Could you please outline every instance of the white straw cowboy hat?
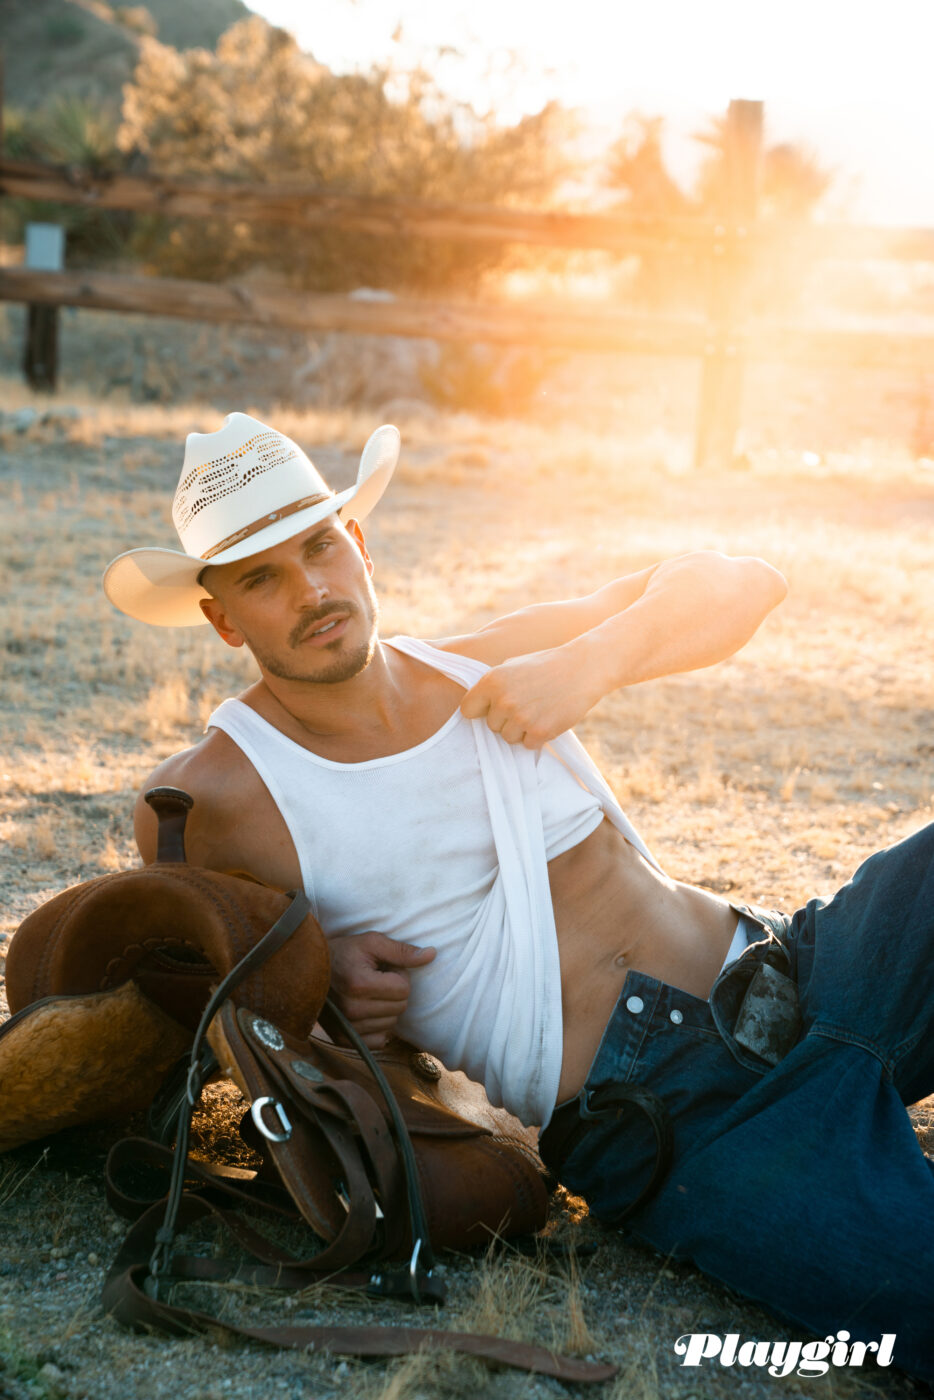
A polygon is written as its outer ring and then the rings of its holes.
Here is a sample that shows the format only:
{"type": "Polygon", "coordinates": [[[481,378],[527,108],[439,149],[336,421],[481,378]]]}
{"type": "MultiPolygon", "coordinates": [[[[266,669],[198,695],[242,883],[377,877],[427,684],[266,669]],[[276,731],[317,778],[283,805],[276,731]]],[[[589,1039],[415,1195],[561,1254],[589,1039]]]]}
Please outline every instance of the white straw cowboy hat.
{"type": "Polygon", "coordinates": [[[162,548],[136,548],[112,560],[103,577],[103,589],[114,606],[135,619],[162,626],[196,625],[205,622],[198,600],[210,596],[197,579],[207,565],[221,565],[246,558],[290,538],[353,502],[352,516],[361,521],[380,500],[399,457],[400,436],[395,426],[379,426],[364,446],[355,485],[335,495],[297,443],[244,413],[229,413],[219,431],[206,434],[192,433],[187,436],[183,467],[173,503],[173,518],[184,552],[162,548]]]}

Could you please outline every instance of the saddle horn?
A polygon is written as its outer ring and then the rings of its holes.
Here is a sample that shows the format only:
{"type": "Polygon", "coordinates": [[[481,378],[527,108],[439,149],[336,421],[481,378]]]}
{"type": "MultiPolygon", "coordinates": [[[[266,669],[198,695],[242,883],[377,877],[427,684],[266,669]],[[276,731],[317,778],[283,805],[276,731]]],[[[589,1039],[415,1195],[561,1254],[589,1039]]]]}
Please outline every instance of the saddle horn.
{"type": "Polygon", "coordinates": [[[172,787],[156,787],[146,792],[144,799],[154,812],[158,821],[157,853],[156,858],[157,863],[186,863],[184,832],[188,813],[194,805],[194,799],[183,790],[172,787]]]}

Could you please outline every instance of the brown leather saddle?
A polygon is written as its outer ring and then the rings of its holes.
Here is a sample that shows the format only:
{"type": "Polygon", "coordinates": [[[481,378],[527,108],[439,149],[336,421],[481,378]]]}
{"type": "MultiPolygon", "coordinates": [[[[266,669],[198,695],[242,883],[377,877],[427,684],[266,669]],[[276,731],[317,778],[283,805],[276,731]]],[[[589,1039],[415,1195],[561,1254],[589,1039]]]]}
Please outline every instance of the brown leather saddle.
{"type": "MultiPolygon", "coordinates": [[[[175,789],[157,789],[146,796],[159,818],[158,860],[149,867],[108,875],[67,890],[35,911],[16,931],[6,961],[6,986],[12,1017],[0,1027],[0,1151],[97,1119],[121,1118],[148,1107],[155,1141],[118,1143],[108,1165],[108,1190],[115,1208],[136,1221],[105,1282],[104,1304],[126,1324],[185,1332],[218,1324],[218,1319],[167,1302],[167,1285],[178,1280],[243,1278],[280,1287],[304,1287],[319,1277],[376,1294],[440,1303],[444,1289],[433,1273],[436,1248],[487,1244],[492,1237],[532,1233],[546,1222],[548,1191],[533,1132],[488,1103],[480,1087],[399,1040],[374,1058],[328,1000],[328,944],[302,893],[284,893],[243,876],[190,867],[184,861],[184,824],[192,799],[175,789]],[[265,1159],[258,1173],[225,1173],[188,1160],[189,1119],[208,1077],[231,1077],[251,1104],[243,1134],[265,1159]],[[195,1220],[213,1212],[228,1225],[249,1262],[211,1261],[178,1254],[176,1236],[195,1220]],[[299,1258],[267,1240],[253,1225],[269,1215],[302,1218],[314,1233],[311,1251],[299,1258]],[[157,1183],[140,1192],[141,1169],[157,1183]]],[[[606,1379],[614,1370],[497,1339],[391,1328],[230,1329],[274,1343],[383,1355],[426,1345],[446,1345],[570,1380],[606,1379]]]]}

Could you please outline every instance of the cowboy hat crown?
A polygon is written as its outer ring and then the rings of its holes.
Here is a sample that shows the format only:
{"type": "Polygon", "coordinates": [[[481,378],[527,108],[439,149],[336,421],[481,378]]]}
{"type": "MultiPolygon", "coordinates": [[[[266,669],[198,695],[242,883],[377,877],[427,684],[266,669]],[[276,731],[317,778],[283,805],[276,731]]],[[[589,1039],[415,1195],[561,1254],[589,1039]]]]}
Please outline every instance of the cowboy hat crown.
{"type": "Polygon", "coordinates": [[[145,547],[124,552],[112,561],[103,575],[103,591],[117,609],[136,619],[163,626],[195,625],[205,622],[199,600],[210,595],[197,579],[207,564],[221,565],[243,559],[289,539],[329,515],[338,514],[353,500],[353,516],[361,521],[377,504],[391,477],[399,456],[399,430],[387,424],[375,430],[364,447],[354,485],[336,495],[301,448],[291,439],[244,413],[229,413],[218,432],[189,434],[172,513],[183,551],[145,547]]]}

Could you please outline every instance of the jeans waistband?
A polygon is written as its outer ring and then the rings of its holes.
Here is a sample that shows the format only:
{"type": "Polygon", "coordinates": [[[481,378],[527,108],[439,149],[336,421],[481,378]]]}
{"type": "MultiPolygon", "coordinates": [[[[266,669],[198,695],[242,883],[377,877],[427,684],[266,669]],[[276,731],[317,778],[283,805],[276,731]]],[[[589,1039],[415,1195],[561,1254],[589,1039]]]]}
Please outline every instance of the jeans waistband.
{"type": "Polygon", "coordinates": [[[586,1083],[575,1099],[557,1107],[540,1137],[540,1153],[548,1169],[556,1176],[581,1142],[599,1124],[645,1115],[655,1136],[655,1162],[646,1183],[625,1214],[643,1204],[659,1186],[670,1162],[671,1125],[669,1109],[646,1079],[635,1080],[644,1059],[645,1036],[653,1027],[669,1036],[697,1033],[714,1037],[738,1064],[760,1076],[780,1061],[797,1040],[800,1027],[795,984],[789,974],[789,956],[780,933],[782,916],[762,917],[763,912],[733,906],[759,926],[762,935],[719,975],[707,1003],[642,974],[629,974],[586,1083]]]}

